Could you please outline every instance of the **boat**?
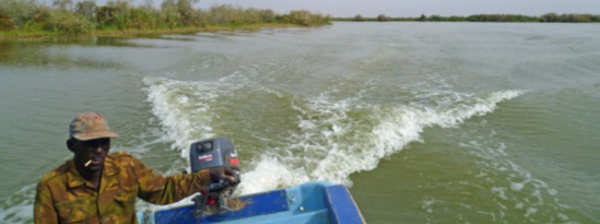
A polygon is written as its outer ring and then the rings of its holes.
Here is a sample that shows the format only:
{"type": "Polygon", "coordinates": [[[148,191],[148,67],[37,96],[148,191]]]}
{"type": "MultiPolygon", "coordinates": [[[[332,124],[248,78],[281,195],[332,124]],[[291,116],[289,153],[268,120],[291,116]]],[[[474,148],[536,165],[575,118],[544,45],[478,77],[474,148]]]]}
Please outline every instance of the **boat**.
{"type": "Polygon", "coordinates": [[[314,181],[291,187],[238,197],[242,201],[248,201],[247,205],[240,210],[205,216],[198,218],[194,215],[194,204],[153,211],[139,211],[137,215],[139,224],[200,223],[226,223],[230,224],[245,223],[294,224],[298,223],[325,224],[343,224],[348,223],[355,224],[366,223],[360,210],[346,187],[342,185],[338,185],[323,181],[314,181]]]}

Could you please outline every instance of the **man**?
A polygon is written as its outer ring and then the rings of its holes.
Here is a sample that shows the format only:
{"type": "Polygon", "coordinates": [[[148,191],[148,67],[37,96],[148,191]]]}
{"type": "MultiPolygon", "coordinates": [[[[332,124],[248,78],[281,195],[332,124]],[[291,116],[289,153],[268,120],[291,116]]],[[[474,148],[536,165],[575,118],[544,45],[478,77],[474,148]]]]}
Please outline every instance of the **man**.
{"type": "Polygon", "coordinates": [[[88,112],[77,116],[70,124],[70,137],[66,143],[69,150],[74,153],[74,158],[46,174],[38,183],[34,207],[34,217],[35,223],[137,223],[135,204],[136,197],[155,204],[166,204],[175,202],[203,189],[206,185],[224,180],[233,183],[240,182],[231,168],[213,168],[208,171],[204,170],[189,175],[181,174],[166,177],[158,175],[151,169],[143,165],[140,160],[124,152],[109,153],[111,139],[119,136],[110,130],[104,117],[98,113],[88,112]]]}

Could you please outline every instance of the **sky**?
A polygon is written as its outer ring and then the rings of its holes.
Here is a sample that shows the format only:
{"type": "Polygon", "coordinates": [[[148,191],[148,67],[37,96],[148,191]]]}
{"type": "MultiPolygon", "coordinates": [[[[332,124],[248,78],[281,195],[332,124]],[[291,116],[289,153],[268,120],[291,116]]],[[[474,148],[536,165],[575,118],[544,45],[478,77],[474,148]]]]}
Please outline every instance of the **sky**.
{"type": "MultiPolygon", "coordinates": [[[[393,17],[416,17],[422,14],[448,16],[454,15],[463,16],[478,14],[520,14],[534,16],[539,16],[551,12],[561,14],[565,13],[588,14],[600,14],[600,0],[200,0],[196,7],[207,8],[214,5],[229,4],[262,9],[272,9],[278,13],[287,13],[291,10],[302,9],[330,15],[336,17],[352,17],[358,14],[368,17],[374,17],[381,14],[393,17]]],[[[104,5],[107,0],[95,0],[100,5],[104,5]]],[[[162,0],[153,0],[158,7],[162,0]]],[[[50,3],[54,0],[38,0],[50,3]]],[[[130,0],[139,3],[144,0],[130,0]]]]}
{"type": "Polygon", "coordinates": [[[477,14],[519,14],[537,16],[551,12],[560,13],[581,13],[600,14],[600,0],[218,0],[201,0],[200,7],[205,7],[217,4],[229,3],[238,4],[245,7],[268,8],[272,9],[280,13],[286,13],[294,9],[304,9],[331,15],[335,17],[350,17],[360,14],[364,16],[374,17],[381,14],[394,17],[414,17],[422,14],[429,15],[437,14],[443,16],[457,15],[462,16],[477,14]]]}

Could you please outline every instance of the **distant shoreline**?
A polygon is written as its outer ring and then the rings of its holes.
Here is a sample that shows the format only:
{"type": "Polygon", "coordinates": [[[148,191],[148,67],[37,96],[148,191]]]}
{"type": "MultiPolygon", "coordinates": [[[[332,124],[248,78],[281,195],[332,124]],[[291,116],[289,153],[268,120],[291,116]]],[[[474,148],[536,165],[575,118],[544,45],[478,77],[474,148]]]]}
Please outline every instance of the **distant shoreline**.
{"type": "Polygon", "coordinates": [[[333,21],[342,22],[346,21],[359,22],[512,22],[545,23],[600,23],[600,15],[584,14],[565,14],[547,13],[540,16],[531,16],[516,14],[478,14],[467,16],[447,16],[433,15],[427,16],[423,14],[419,17],[392,17],[381,14],[376,17],[364,17],[359,14],[353,17],[335,17],[330,20],[333,21]]]}

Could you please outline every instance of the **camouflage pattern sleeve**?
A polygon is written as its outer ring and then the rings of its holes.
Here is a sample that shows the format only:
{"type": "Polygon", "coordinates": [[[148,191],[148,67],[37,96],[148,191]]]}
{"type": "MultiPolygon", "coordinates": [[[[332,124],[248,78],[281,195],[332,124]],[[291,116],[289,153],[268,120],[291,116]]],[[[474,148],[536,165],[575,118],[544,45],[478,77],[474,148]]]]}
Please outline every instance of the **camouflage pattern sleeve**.
{"type": "Polygon", "coordinates": [[[54,203],[51,194],[50,190],[47,185],[42,182],[37,184],[37,188],[34,206],[34,222],[37,224],[47,224],[58,223],[58,219],[57,214],[54,207],[54,203]]]}
{"type": "Polygon", "coordinates": [[[153,170],[145,166],[136,157],[131,157],[131,159],[134,175],[135,175],[139,186],[138,195],[142,199],[151,203],[163,205],[176,202],[192,194],[200,191],[207,185],[211,183],[211,179],[208,171],[204,170],[190,175],[186,174],[177,174],[170,176],[164,176],[156,174],[153,170]]]}

